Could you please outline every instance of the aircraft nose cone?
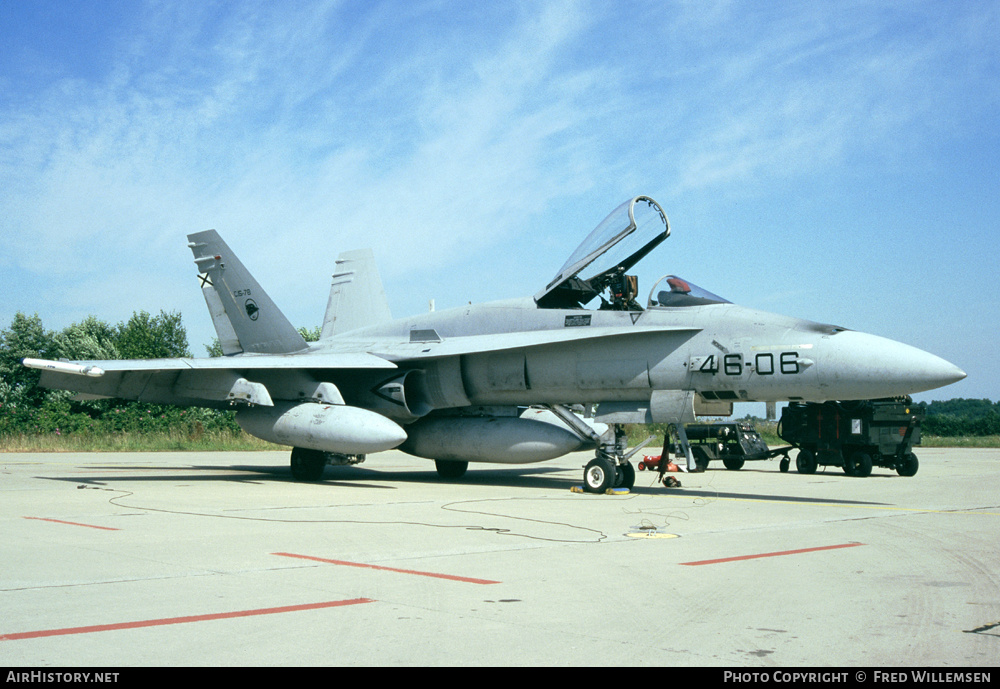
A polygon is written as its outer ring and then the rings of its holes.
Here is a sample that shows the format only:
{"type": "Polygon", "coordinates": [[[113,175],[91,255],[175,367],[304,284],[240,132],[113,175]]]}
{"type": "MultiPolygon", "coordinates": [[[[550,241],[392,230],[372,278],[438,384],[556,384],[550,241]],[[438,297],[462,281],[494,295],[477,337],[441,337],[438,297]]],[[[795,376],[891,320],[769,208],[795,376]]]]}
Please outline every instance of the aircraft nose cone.
{"type": "Polygon", "coordinates": [[[901,381],[908,380],[921,387],[917,391],[930,390],[954,383],[965,378],[967,374],[955,365],[937,356],[910,346],[892,342],[896,347],[890,348],[888,366],[890,375],[894,374],[894,378],[901,381]]]}
{"type": "Polygon", "coordinates": [[[937,359],[943,364],[937,374],[937,378],[940,382],[936,387],[940,387],[960,381],[967,377],[967,373],[958,367],[942,359],[937,359]]]}
{"type": "Polygon", "coordinates": [[[939,357],[914,347],[873,335],[847,331],[834,336],[837,350],[825,377],[830,386],[838,389],[838,397],[844,399],[848,393],[853,399],[887,397],[916,393],[941,387],[964,379],[967,374],[955,365],[939,357]]]}

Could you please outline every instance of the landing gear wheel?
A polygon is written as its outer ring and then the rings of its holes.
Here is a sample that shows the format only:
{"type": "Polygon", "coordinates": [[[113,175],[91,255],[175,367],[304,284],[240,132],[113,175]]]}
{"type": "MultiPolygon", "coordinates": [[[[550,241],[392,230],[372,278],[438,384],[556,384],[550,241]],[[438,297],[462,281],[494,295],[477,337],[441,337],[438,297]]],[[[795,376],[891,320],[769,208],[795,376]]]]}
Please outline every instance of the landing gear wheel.
{"type": "Polygon", "coordinates": [[[437,472],[440,477],[446,479],[457,479],[463,477],[469,465],[467,461],[443,460],[435,460],[437,472]]]}
{"type": "Polygon", "coordinates": [[[779,466],[780,472],[784,473],[788,472],[790,465],[790,460],[787,456],[781,460],[780,459],[779,466]]]}
{"type": "Polygon", "coordinates": [[[814,474],[817,468],[817,464],[815,455],[811,450],[801,448],[796,459],[796,467],[798,472],[804,474],[814,474]]]}
{"type": "Polygon", "coordinates": [[[744,466],[745,462],[744,458],[737,457],[735,458],[727,458],[723,459],[723,463],[727,470],[736,471],[740,470],[744,466]]]}
{"type": "Polygon", "coordinates": [[[845,472],[848,465],[852,466],[852,472],[846,472],[855,477],[864,478],[870,476],[873,464],[871,456],[866,453],[860,452],[855,452],[845,463],[845,472]]]}
{"type": "Polygon", "coordinates": [[[898,465],[896,470],[900,476],[910,477],[914,476],[917,472],[919,465],[916,455],[911,453],[907,457],[902,464],[898,465]]]}
{"type": "Polygon", "coordinates": [[[290,459],[291,472],[294,478],[299,481],[312,482],[320,480],[327,464],[325,453],[321,451],[302,448],[293,448],[290,459]]]}
{"type": "Polygon", "coordinates": [[[629,462],[625,462],[625,463],[616,467],[616,474],[615,487],[622,487],[630,490],[633,488],[635,481],[635,470],[629,462]]]}
{"type": "Polygon", "coordinates": [[[584,488],[587,492],[598,493],[603,493],[614,485],[616,478],[616,468],[610,460],[599,458],[595,458],[586,465],[584,472],[584,488]]]}

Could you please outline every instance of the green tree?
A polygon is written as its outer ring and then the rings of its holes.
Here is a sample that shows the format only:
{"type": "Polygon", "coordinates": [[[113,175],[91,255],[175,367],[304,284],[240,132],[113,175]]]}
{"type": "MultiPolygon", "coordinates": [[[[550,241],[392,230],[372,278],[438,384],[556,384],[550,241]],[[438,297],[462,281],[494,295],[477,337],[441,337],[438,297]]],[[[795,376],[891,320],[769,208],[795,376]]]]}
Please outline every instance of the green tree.
{"type": "Polygon", "coordinates": [[[303,326],[296,329],[306,342],[319,341],[321,334],[321,327],[317,326],[311,329],[303,326]]]}
{"type": "Polygon", "coordinates": [[[207,353],[209,357],[220,357],[224,354],[218,337],[214,337],[210,345],[204,345],[207,353]]]}
{"type": "Polygon", "coordinates": [[[45,391],[37,386],[41,371],[26,368],[20,363],[24,357],[39,358],[52,358],[55,353],[55,345],[53,333],[45,330],[37,313],[30,317],[18,311],[9,328],[0,332],[0,403],[5,407],[20,408],[40,405],[45,397],[45,391]]]}
{"type": "Polygon", "coordinates": [[[115,328],[107,323],[98,319],[94,316],[89,316],[83,321],[70,325],[54,336],[55,353],[58,358],[64,358],[72,360],[104,360],[121,358],[116,345],[117,334],[115,328]]]}
{"type": "Polygon", "coordinates": [[[161,310],[159,316],[151,317],[148,312],[142,311],[136,313],[125,323],[119,323],[115,330],[114,344],[121,358],[126,359],[143,359],[189,357],[186,331],[181,322],[181,316],[179,312],[167,313],[161,310]]]}
{"type": "Polygon", "coordinates": [[[1000,403],[985,399],[973,399],[957,398],[952,400],[936,401],[924,405],[927,415],[922,425],[922,429],[926,434],[946,437],[1000,435],[1000,403]]]}

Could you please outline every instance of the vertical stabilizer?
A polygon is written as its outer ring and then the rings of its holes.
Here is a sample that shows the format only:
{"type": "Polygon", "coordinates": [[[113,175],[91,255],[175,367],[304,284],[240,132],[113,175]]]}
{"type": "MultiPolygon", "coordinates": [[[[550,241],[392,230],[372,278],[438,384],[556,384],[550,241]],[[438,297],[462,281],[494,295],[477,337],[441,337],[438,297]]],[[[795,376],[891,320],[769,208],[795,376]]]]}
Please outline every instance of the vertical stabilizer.
{"type": "Polygon", "coordinates": [[[383,286],[375,262],[374,255],[371,249],[342,252],[336,261],[336,271],[333,276],[330,294],[322,329],[321,337],[325,338],[361,328],[379,324],[391,320],[391,315],[383,286]]]}
{"type": "Polygon", "coordinates": [[[236,346],[244,352],[263,353],[285,353],[303,350],[308,346],[303,338],[284,316],[214,229],[189,235],[189,244],[200,273],[209,283],[203,285],[203,292],[224,349],[229,348],[233,354],[236,346]],[[224,315],[218,313],[218,305],[213,306],[213,300],[218,300],[224,315]],[[204,291],[207,287],[214,295],[204,291]]]}

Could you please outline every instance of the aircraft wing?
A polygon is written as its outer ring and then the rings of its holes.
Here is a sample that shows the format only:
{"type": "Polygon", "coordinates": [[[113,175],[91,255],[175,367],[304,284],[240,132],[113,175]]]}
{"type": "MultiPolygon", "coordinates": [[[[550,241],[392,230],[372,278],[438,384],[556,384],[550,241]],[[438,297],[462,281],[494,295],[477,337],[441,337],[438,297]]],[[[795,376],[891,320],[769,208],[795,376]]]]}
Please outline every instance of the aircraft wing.
{"type": "Polygon", "coordinates": [[[243,355],[230,357],[83,361],[72,362],[24,358],[23,365],[43,371],[39,384],[43,387],[76,391],[89,398],[117,398],[165,404],[208,406],[219,406],[236,401],[273,406],[270,391],[280,391],[283,399],[309,398],[343,402],[333,384],[317,381],[308,371],[328,369],[395,369],[397,365],[378,356],[361,352],[273,355],[243,355]],[[257,381],[268,377],[268,386],[257,381]]]}

